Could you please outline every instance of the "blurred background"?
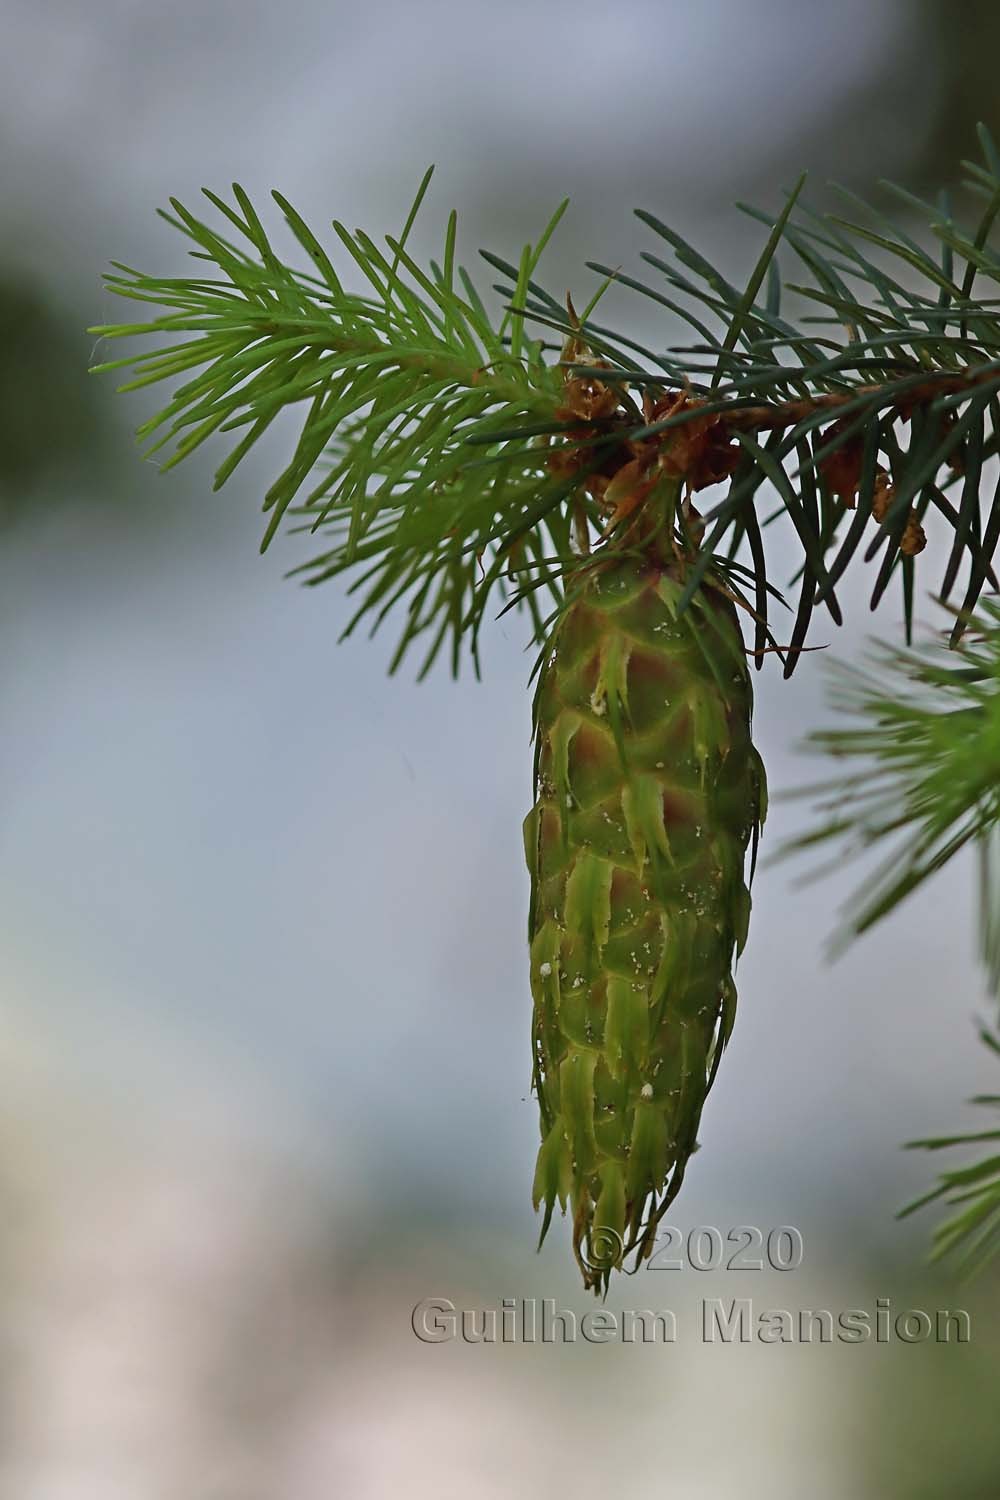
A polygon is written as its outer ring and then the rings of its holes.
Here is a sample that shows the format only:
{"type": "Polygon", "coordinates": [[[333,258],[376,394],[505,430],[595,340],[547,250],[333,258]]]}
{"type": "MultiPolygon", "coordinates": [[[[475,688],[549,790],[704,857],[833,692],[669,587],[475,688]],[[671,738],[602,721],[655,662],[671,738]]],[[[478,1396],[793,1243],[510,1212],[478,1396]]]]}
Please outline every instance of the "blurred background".
{"type": "MultiPolygon", "coordinates": [[[[681,1331],[673,1347],[422,1345],[409,1325],[414,1303],[433,1295],[473,1309],[533,1296],[586,1312],[560,1223],[537,1258],[529,1195],[538,1127],[529,1085],[525,875],[519,825],[531,797],[526,638],[510,615],[487,635],[485,682],[386,678],[391,639],[335,645],[349,608],[339,584],[306,592],[282,576],[305,552],[294,536],[259,558],[260,501],[292,438],[286,424],[212,497],[218,443],[162,478],[131,437],[166,392],[114,397],[114,376],[87,377],[86,365],[127,351],[97,347],[86,326],[130,315],[101,285],[111,258],[165,275],[184,273],[185,245],[153,210],[239,180],[262,209],[278,186],[319,230],[335,216],[377,234],[397,230],[427,163],[438,167],[415,243],[432,254],[454,204],[467,266],[480,245],[512,258],[565,193],[573,198],[542,277],[554,292],[591,286],[585,258],[634,267],[645,235],[629,211],[646,206],[744,277],[760,237],[729,205],[737,196],[772,208],[800,169],[861,188],[882,174],[933,195],[974,151],[977,118],[1000,128],[995,76],[1000,10],[982,0],[803,6],[790,0],[523,4],[220,0],[5,0],[0,99],[4,186],[0,246],[0,1473],[2,1500],[328,1500],[328,1496],[538,1497],[564,1484],[583,1500],[623,1490],[666,1495],[992,1500],[1000,1491],[1000,1280],[995,1270],[968,1287],[923,1262],[932,1216],[896,1223],[894,1211],[931,1181],[934,1162],[898,1148],[904,1138],[979,1124],[962,1099],[997,1086],[974,1031],[986,999],[974,958],[973,871],[963,864],[832,967],[823,948],[858,871],[803,888],[798,866],[759,871],[736,1030],[674,1220],[680,1226],[797,1225],[806,1253],[797,1272],[649,1271],[614,1285],[608,1307],[672,1307],[681,1331]],[[970,1345],[705,1346],[697,1333],[701,1298],[739,1296],[766,1307],[968,1308],[970,1345]]],[[[776,790],[816,774],[797,744],[827,717],[822,653],[785,684],[770,667],[758,678],[757,736],[776,790]]],[[[872,622],[859,576],[848,621],[825,655],[856,657],[870,631],[897,632],[895,597],[872,622]]],[[[768,847],[803,824],[805,806],[777,802],[768,847]]]]}

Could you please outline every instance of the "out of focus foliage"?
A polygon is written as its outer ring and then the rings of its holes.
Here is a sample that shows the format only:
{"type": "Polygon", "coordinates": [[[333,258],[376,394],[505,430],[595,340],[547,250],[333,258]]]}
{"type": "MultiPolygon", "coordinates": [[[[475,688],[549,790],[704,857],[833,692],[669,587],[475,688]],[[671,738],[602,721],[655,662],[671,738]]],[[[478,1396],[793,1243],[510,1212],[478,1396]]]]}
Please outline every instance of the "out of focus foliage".
{"type": "Polygon", "coordinates": [[[37,499],[38,486],[60,474],[67,481],[62,488],[68,498],[82,486],[91,491],[95,465],[100,459],[108,423],[106,404],[97,400],[86,371],[92,341],[82,334],[74,310],[60,311],[49,297],[44,287],[9,269],[0,273],[0,524],[27,512],[37,499]]]}
{"type": "MultiPolygon", "coordinates": [[[[837,769],[827,782],[801,790],[819,796],[817,828],[790,843],[789,850],[836,845],[836,863],[875,848],[885,856],[848,906],[840,944],[875,926],[965,848],[975,851],[979,867],[980,951],[993,1000],[1000,998],[1000,870],[997,859],[1000,836],[1000,604],[988,597],[957,648],[947,649],[944,639],[921,651],[880,646],[870,670],[840,665],[833,703],[840,713],[843,727],[812,733],[807,743],[830,759],[837,769]]],[[[941,1172],[936,1186],[907,1207],[905,1214],[937,1201],[954,1210],[935,1232],[933,1257],[949,1257],[968,1273],[1000,1256],[1000,1130],[995,1123],[1000,1094],[980,1095],[971,1102],[992,1112],[992,1123],[979,1130],[923,1139],[909,1144],[934,1152],[972,1145],[980,1155],[941,1172]]],[[[1000,1060],[1000,1040],[984,1027],[982,1041],[1000,1060]]]]}
{"type": "Polygon", "coordinates": [[[936,96],[932,97],[928,136],[914,163],[914,172],[924,183],[938,185],[949,177],[956,155],[966,155],[973,149],[978,122],[983,122],[992,133],[1000,133],[1000,95],[996,81],[996,59],[1000,50],[1000,8],[991,0],[967,0],[960,10],[946,0],[923,0],[914,7],[916,28],[915,43],[930,60],[938,82],[936,96]]]}

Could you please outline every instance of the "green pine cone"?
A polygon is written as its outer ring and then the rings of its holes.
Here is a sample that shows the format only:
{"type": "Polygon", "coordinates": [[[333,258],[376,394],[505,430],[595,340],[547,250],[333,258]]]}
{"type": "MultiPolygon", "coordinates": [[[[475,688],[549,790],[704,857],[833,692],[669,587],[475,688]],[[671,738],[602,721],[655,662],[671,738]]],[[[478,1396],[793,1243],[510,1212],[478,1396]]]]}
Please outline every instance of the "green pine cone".
{"type": "Polygon", "coordinates": [[[526,853],[532,880],[530,916],[534,1073],[542,1136],[533,1191],[535,1208],[544,1205],[543,1240],[557,1202],[572,1211],[574,1251],[587,1285],[600,1292],[628,1253],[651,1254],[658,1220],[678,1190],[695,1143],[702,1107],[733,1025],[736,1000],[731,968],[745,941],[751,900],[744,874],[746,850],[765,816],[764,766],[750,740],[752,689],[735,608],[719,588],[707,583],[678,618],[678,568],[645,559],[612,555],[590,566],[583,588],[561,622],[545,659],[535,702],[535,805],[525,822],[526,853]]]}

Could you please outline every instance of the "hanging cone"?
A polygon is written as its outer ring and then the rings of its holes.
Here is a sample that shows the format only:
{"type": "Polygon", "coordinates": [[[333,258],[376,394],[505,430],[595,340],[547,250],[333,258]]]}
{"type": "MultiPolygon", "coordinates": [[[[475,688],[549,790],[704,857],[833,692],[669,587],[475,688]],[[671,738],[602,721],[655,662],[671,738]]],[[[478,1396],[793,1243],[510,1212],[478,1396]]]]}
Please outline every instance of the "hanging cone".
{"type": "Polygon", "coordinates": [[[587,1287],[606,1291],[610,1274],[632,1250],[650,1255],[659,1218],[679,1188],[696,1139],[702,1107],[733,1025],[736,997],[731,968],[746,939],[750,901],[744,870],[746,851],[765,814],[764,768],[750,738],[752,689],[735,608],[719,588],[705,584],[679,616],[679,564],[611,555],[584,565],[586,582],[561,621],[544,663],[535,702],[536,802],[525,823],[526,856],[533,881],[529,922],[535,1081],[542,1135],[532,1195],[546,1234],[556,1203],[572,1213],[574,1250],[587,1287]]]}

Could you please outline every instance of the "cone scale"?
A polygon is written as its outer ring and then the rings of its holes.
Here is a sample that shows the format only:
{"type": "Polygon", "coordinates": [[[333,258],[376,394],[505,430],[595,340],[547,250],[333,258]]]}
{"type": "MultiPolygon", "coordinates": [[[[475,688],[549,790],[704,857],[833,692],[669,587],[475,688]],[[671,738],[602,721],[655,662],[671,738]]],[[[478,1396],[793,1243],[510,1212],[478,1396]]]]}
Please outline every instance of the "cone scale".
{"type": "Polygon", "coordinates": [[[525,822],[525,845],[532,886],[529,920],[535,1090],[542,1134],[532,1197],[546,1235],[556,1204],[572,1216],[573,1248],[586,1285],[600,1293],[628,1254],[650,1255],[660,1217],[679,1189],[696,1138],[703,1104],[733,1025],[737,998],[731,970],[746,938],[750,901],[744,870],[747,849],[765,814],[763,766],[751,740],[752,689],[735,608],[718,586],[704,584],[681,614],[677,608],[683,585],[680,563],[651,556],[611,554],[587,564],[543,663],[535,704],[535,803],[525,822]]]}

